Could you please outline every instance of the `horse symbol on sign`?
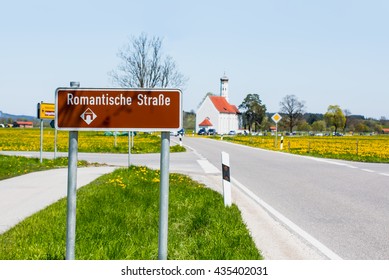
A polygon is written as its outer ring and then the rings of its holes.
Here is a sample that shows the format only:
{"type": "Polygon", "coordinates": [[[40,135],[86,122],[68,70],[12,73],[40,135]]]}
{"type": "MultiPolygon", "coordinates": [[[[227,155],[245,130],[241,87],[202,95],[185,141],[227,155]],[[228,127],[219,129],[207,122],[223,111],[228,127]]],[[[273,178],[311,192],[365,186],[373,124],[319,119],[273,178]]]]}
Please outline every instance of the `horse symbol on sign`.
{"type": "Polygon", "coordinates": [[[93,122],[94,119],[96,119],[97,115],[89,108],[85,110],[80,116],[88,125],[93,122]]]}

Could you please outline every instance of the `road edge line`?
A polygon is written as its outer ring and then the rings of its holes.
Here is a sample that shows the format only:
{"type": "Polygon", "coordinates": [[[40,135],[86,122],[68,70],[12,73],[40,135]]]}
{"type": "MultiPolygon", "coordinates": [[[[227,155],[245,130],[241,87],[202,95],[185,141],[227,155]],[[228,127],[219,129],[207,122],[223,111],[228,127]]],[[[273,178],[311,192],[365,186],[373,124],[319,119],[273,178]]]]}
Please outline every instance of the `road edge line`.
{"type": "Polygon", "coordinates": [[[238,181],[235,178],[231,177],[231,182],[258,204],[262,207],[273,216],[288,227],[294,232],[304,239],[313,246],[320,252],[331,260],[342,260],[342,258],[323,244],[315,238],[295,224],[290,220],[283,215],[261,199],[246,187],[238,181]]]}

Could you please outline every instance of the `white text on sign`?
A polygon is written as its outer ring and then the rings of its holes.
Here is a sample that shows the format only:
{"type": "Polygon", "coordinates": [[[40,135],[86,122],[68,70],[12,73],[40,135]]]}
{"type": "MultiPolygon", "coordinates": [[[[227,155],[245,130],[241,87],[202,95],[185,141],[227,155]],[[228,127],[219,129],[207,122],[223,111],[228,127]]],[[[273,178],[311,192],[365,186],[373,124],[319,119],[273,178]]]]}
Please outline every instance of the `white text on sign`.
{"type": "MultiPolygon", "coordinates": [[[[125,105],[126,106],[131,106],[133,101],[132,97],[124,96],[122,93],[118,96],[109,96],[109,93],[104,94],[104,93],[99,96],[75,96],[71,93],[67,93],[67,105],[98,105],[115,106],[113,105],[121,106],[125,105]]],[[[169,97],[167,97],[162,94],[153,97],[146,94],[139,94],[137,97],[137,106],[169,106],[171,101],[169,97]]]]}

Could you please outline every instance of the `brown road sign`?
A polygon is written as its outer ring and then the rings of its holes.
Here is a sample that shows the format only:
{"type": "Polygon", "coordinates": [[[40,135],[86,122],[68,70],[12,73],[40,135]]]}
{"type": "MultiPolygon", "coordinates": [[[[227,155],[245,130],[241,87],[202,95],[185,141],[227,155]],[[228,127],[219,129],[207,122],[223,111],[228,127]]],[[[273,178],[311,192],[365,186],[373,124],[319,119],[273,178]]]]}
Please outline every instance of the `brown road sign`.
{"type": "Polygon", "coordinates": [[[156,131],[170,131],[182,128],[182,94],[180,90],[176,89],[104,89],[82,88],[58,88],[55,95],[56,107],[56,111],[55,125],[58,130],[123,130],[156,131]]]}

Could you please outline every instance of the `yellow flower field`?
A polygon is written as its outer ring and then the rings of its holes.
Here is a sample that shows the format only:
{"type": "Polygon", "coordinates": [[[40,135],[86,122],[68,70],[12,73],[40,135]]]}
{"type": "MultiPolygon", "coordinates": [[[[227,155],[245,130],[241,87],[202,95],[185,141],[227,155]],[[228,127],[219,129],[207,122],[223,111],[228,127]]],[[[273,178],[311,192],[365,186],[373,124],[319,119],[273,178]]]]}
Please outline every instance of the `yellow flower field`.
{"type": "MultiPolygon", "coordinates": [[[[297,154],[340,159],[371,162],[389,162],[389,136],[357,136],[332,137],[330,136],[317,137],[313,136],[285,136],[283,142],[283,151],[297,154]]],[[[274,150],[280,150],[280,145],[281,137],[278,137],[278,143],[276,148],[274,136],[237,136],[235,137],[224,137],[225,140],[251,146],[274,150]]]]}
{"type": "MultiPolygon", "coordinates": [[[[283,143],[283,152],[287,152],[304,155],[360,161],[373,162],[389,162],[389,136],[384,135],[380,136],[359,136],[352,136],[337,137],[325,136],[321,137],[313,136],[285,136],[283,143]]],[[[128,153],[128,136],[117,136],[115,145],[115,136],[104,136],[104,132],[79,132],[79,152],[107,152],[128,153]]],[[[17,129],[0,129],[0,151],[40,151],[40,129],[17,129]]],[[[226,137],[225,135],[224,140],[260,148],[275,150],[280,150],[280,143],[281,137],[278,137],[278,143],[276,149],[274,136],[244,136],[226,137]]],[[[159,152],[160,146],[160,138],[158,133],[152,134],[145,134],[141,133],[134,137],[134,146],[131,153],[148,153],[159,152]]],[[[44,132],[43,151],[54,151],[54,129],[49,128],[45,128],[44,132]]],[[[64,131],[58,131],[57,148],[59,152],[66,152],[68,148],[68,132],[64,131]]]]}
{"type": "MultiPolygon", "coordinates": [[[[22,128],[5,128],[0,130],[0,151],[40,151],[40,129],[22,128]]],[[[79,133],[78,148],[79,152],[103,152],[126,153],[128,152],[128,136],[117,136],[115,141],[115,136],[105,136],[103,132],[87,132],[83,131],[79,133]]],[[[158,133],[152,134],[138,133],[138,135],[134,137],[134,145],[131,149],[132,153],[158,153],[160,149],[160,138],[158,133]]],[[[43,139],[43,151],[54,151],[54,139],[55,131],[51,128],[44,128],[43,139]]],[[[57,151],[62,152],[66,152],[68,149],[68,131],[58,131],[57,142],[57,151]]],[[[180,151],[176,146],[174,151],[180,151]]]]}

